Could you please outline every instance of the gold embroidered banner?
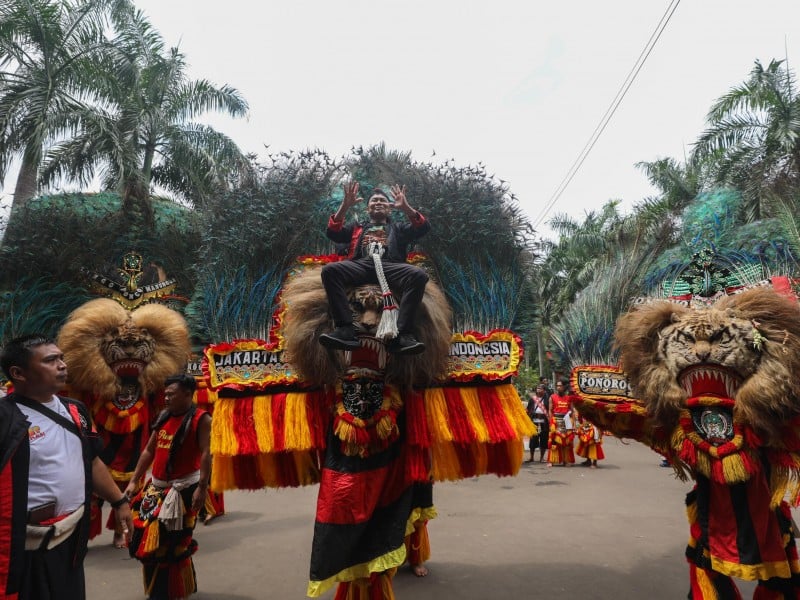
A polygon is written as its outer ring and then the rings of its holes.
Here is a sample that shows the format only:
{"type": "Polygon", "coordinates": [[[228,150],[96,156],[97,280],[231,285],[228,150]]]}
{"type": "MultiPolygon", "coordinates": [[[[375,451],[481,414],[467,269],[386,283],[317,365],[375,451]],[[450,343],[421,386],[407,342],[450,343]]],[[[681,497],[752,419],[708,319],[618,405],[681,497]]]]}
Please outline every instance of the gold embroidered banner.
{"type": "Polygon", "coordinates": [[[618,366],[592,365],[590,366],[577,366],[572,370],[571,379],[572,391],[582,397],[597,400],[612,402],[620,402],[634,400],[626,374],[618,366]]]}
{"type": "Polygon", "coordinates": [[[451,341],[448,365],[448,375],[450,379],[457,381],[464,381],[476,378],[491,380],[504,379],[517,373],[520,361],[523,355],[523,349],[521,339],[508,329],[497,329],[484,334],[472,331],[454,334],[451,341]]]}
{"type": "Polygon", "coordinates": [[[209,380],[209,385],[213,390],[221,387],[260,388],[272,385],[284,385],[298,383],[298,379],[290,364],[284,361],[282,351],[262,340],[252,339],[248,340],[236,340],[231,343],[212,344],[204,350],[203,370],[209,380]]]}

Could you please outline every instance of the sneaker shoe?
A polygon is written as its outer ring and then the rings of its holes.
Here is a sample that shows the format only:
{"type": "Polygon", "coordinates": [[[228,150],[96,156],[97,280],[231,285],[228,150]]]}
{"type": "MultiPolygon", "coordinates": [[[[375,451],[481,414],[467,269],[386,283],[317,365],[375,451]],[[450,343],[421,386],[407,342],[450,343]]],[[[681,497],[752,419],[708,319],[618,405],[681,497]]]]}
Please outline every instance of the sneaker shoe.
{"type": "Polygon", "coordinates": [[[425,350],[425,345],[419,341],[411,334],[400,334],[389,343],[387,347],[388,352],[395,354],[408,354],[406,355],[419,354],[425,350]]]}
{"type": "Polygon", "coordinates": [[[320,335],[319,340],[323,346],[330,349],[347,350],[357,349],[361,345],[359,340],[355,335],[354,327],[351,325],[338,326],[332,332],[320,335]]]}

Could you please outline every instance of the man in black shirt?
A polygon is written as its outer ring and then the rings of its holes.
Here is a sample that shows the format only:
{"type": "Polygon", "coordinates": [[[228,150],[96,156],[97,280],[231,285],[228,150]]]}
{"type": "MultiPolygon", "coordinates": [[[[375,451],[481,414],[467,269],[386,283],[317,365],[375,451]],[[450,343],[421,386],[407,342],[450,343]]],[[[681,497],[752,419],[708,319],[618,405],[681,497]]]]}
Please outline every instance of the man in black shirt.
{"type": "Polygon", "coordinates": [[[320,335],[320,342],[326,347],[345,350],[357,348],[361,345],[356,336],[352,320],[352,312],[347,297],[347,288],[370,283],[379,283],[371,248],[374,243],[382,248],[381,260],[383,273],[390,288],[401,296],[397,318],[398,335],[387,346],[389,352],[401,354],[416,354],[424,351],[424,345],[415,338],[412,332],[415,314],[423,296],[428,277],[423,269],[406,263],[406,255],[411,244],[429,231],[430,225],[422,214],[409,206],[406,197],[406,187],[395,185],[390,189],[395,203],[391,203],[386,193],[376,187],[367,202],[368,222],[345,224],[344,219],[348,209],[364,199],[358,196],[359,183],[352,182],[344,186],[345,194],[339,209],[329,220],[326,234],[333,242],[349,244],[347,259],[325,265],[322,270],[322,279],[328,298],[332,315],[336,328],[332,333],[320,335]],[[408,219],[408,223],[396,223],[389,218],[392,208],[402,211],[408,219]]]}

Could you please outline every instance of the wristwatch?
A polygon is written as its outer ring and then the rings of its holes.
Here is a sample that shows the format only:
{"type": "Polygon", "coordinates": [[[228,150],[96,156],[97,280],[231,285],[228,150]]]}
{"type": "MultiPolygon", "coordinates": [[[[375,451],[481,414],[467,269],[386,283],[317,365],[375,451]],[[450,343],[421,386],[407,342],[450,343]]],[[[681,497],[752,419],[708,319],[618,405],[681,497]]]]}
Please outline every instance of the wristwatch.
{"type": "Polygon", "coordinates": [[[110,502],[110,506],[114,509],[118,509],[119,508],[125,504],[129,504],[130,502],[128,496],[123,494],[122,497],[117,500],[113,502],[110,502]]]}

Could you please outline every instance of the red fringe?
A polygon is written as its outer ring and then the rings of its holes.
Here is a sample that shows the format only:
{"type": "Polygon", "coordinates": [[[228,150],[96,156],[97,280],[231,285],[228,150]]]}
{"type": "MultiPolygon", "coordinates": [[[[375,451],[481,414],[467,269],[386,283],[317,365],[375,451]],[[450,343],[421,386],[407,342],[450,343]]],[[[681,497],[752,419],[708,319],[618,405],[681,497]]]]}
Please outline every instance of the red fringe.
{"type": "Polygon", "coordinates": [[[458,459],[461,473],[464,478],[469,478],[481,474],[478,471],[476,458],[473,453],[473,447],[468,444],[453,443],[453,448],[458,459]]]}
{"type": "Polygon", "coordinates": [[[395,597],[392,589],[392,575],[387,572],[380,573],[372,573],[369,578],[363,578],[353,581],[340,583],[337,589],[333,600],[394,600],[395,597]]]}
{"type": "Polygon", "coordinates": [[[798,466],[795,461],[795,457],[791,454],[785,452],[779,451],[767,450],[770,464],[790,468],[797,468],[798,466]]]}
{"type": "Polygon", "coordinates": [[[696,465],[696,449],[693,443],[690,440],[686,439],[683,442],[681,450],[679,456],[684,462],[692,466],[696,465]]]}
{"type": "Polygon", "coordinates": [[[232,457],[232,465],[234,473],[234,479],[238,489],[249,489],[253,490],[265,487],[265,482],[262,478],[258,464],[257,457],[249,455],[238,455],[232,457]]]}
{"type": "Polygon", "coordinates": [[[178,563],[169,565],[168,568],[168,594],[170,598],[187,598],[196,591],[196,584],[194,584],[194,575],[186,572],[193,569],[191,558],[186,558],[178,563]]]}
{"type": "Polygon", "coordinates": [[[510,446],[514,443],[505,442],[501,442],[496,444],[489,444],[487,448],[488,460],[487,471],[493,473],[499,476],[509,476],[514,475],[513,465],[510,456],[510,446]]]}
{"type": "Polygon", "coordinates": [[[717,482],[725,484],[726,482],[723,469],[722,460],[711,460],[711,479],[717,482]]]}
{"type": "Polygon", "coordinates": [[[490,441],[493,443],[509,440],[516,439],[516,433],[511,423],[509,422],[499,398],[495,387],[482,386],[478,388],[478,395],[484,419],[487,426],[490,441]]]}
{"type": "Polygon", "coordinates": [[[430,432],[428,426],[424,403],[424,394],[418,391],[413,391],[407,398],[405,402],[406,418],[406,435],[409,444],[425,448],[430,448],[431,444],[430,432]]]}
{"type": "Polygon", "coordinates": [[[412,481],[419,482],[426,482],[430,481],[430,471],[426,464],[425,457],[429,451],[418,446],[408,446],[406,449],[406,467],[408,475],[412,481]]]}
{"type": "Polygon", "coordinates": [[[470,443],[475,441],[477,436],[468,418],[460,392],[457,388],[444,388],[443,390],[448,410],[448,415],[450,428],[453,435],[453,441],[457,443],[470,443]]]}
{"type": "Polygon", "coordinates": [[[761,465],[760,461],[754,461],[748,452],[741,452],[739,455],[742,461],[744,467],[747,472],[752,475],[759,473],[761,469],[761,465]]]}
{"type": "Polygon", "coordinates": [[[757,448],[762,446],[763,444],[759,436],[749,427],[744,428],[744,440],[746,445],[752,448],[757,448]]]}
{"type": "Polygon", "coordinates": [[[244,455],[257,455],[259,451],[257,438],[253,422],[253,413],[254,397],[245,397],[237,400],[234,405],[233,416],[232,415],[234,431],[238,444],[238,453],[244,455]]]}
{"type": "Polygon", "coordinates": [[[333,395],[320,391],[309,392],[307,398],[307,410],[309,427],[312,441],[314,448],[323,449],[326,447],[326,432],[330,422],[330,418],[333,395]]]}
{"type": "Polygon", "coordinates": [[[286,447],[285,433],[286,393],[272,394],[272,404],[271,408],[272,424],[274,440],[275,452],[283,451],[286,447]]]}
{"type": "Polygon", "coordinates": [[[292,454],[283,453],[276,456],[277,470],[283,488],[284,487],[298,487],[300,484],[299,476],[297,472],[296,465],[292,454]]]}

